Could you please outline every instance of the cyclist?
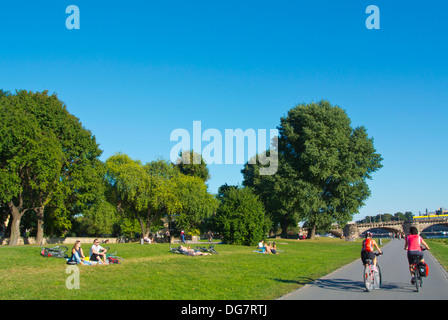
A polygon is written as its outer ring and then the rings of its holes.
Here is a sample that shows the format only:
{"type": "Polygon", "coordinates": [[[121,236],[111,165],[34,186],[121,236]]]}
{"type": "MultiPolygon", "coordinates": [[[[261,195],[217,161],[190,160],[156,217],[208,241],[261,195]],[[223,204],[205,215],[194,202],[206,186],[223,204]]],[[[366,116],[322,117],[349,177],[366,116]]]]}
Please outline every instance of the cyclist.
{"type": "Polygon", "coordinates": [[[378,245],[377,242],[371,237],[373,236],[371,232],[366,232],[365,235],[365,240],[363,240],[362,245],[361,257],[363,265],[365,266],[366,264],[366,260],[369,259],[373,261],[374,270],[375,268],[376,270],[377,260],[376,256],[374,252],[375,247],[378,250],[379,254],[382,254],[381,250],[378,245]]]}
{"type": "Polygon", "coordinates": [[[418,233],[418,229],[412,226],[410,229],[410,234],[406,237],[404,250],[407,250],[407,254],[409,266],[411,277],[411,283],[415,285],[414,275],[414,271],[411,265],[413,265],[414,257],[418,257],[424,264],[423,254],[421,245],[423,245],[428,251],[430,248],[424,240],[418,233]]]}

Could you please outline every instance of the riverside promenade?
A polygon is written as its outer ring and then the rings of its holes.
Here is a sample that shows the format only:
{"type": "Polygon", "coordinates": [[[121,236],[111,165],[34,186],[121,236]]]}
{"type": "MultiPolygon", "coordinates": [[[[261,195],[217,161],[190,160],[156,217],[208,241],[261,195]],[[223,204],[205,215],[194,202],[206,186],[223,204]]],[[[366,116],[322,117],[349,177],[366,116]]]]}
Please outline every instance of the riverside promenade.
{"type": "Polygon", "coordinates": [[[381,268],[383,280],[382,288],[368,292],[365,289],[362,277],[363,271],[363,267],[360,259],[339,269],[334,272],[312,282],[299,289],[280,298],[277,300],[390,300],[448,300],[448,274],[431,254],[430,251],[424,251],[425,262],[429,265],[429,276],[423,279],[423,286],[418,294],[416,291],[415,286],[411,284],[406,253],[404,249],[404,240],[395,239],[391,241],[382,248],[384,254],[379,257],[379,263],[381,268]]]}

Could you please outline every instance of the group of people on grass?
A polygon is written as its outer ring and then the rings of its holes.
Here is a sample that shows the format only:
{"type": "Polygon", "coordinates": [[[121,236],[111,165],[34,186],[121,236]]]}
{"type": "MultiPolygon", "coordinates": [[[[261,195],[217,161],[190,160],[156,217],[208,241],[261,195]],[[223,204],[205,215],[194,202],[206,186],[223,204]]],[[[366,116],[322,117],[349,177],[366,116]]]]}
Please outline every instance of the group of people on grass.
{"type": "Polygon", "coordinates": [[[70,259],[67,261],[73,261],[79,264],[83,265],[104,264],[106,265],[109,264],[106,254],[107,250],[100,245],[99,244],[99,240],[95,239],[90,249],[89,255],[89,259],[86,258],[83,251],[81,247],[81,241],[77,240],[74,245],[71,251],[72,254],[70,259]]]}
{"type": "Polygon", "coordinates": [[[268,243],[266,243],[262,240],[261,240],[258,245],[258,249],[259,249],[261,253],[272,254],[276,254],[278,253],[277,251],[276,244],[274,241],[272,244],[268,243]]]}

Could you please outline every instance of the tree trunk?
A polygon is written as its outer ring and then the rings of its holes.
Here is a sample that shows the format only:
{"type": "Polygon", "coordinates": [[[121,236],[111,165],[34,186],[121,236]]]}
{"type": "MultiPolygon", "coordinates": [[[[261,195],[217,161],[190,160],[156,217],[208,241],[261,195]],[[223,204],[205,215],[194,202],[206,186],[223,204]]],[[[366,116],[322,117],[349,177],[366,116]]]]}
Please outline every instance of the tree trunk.
{"type": "Polygon", "coordinates": [[[142,237],[144,237],[145,229],[144,221],[139,217],[137,217],[137,219],[140,225],[142,237]]]}
{"type": "Polygon", "coordinates": [[[308,230],[307,239],[313,239],[315,238],[316,230],[316,225],[317,224],[313,223],[308,230]]]}
{"type": "Polygon", "coordinates": [[[25,211],[20,211],[20,206],[18,207],[17,208],[11,200],[8,204],[8,206],[10,210],[12,218],[11,231],[9,245],[17,245],[20,235],[20,225],[21,219],[25,211]]]}
{"type": "Polygon", "coordinates": [[[37,216],[37,227],[36,244],[41,244],[43,240],[43,232],[44,214],[44,206],[37,208],[36,212],[37,216]]]}
{"type": "Polygon", "coordinates": [[[287,232],[289,224],[288,221],[288,214],[284,215],[283,219],[280,224],[281,230],[282,230],[281,235],[282,238],[288,238],[288,236],[287,232]]]}
{"type": "Polygon", "coordinates": [[[145,222],[141,217],[137,216],[137,221],[138,219],[141,229],[141,231],[142,237],[146,237],[149,236],[150,232],[151,222],[148,218],[145,225],[145,222]]]}

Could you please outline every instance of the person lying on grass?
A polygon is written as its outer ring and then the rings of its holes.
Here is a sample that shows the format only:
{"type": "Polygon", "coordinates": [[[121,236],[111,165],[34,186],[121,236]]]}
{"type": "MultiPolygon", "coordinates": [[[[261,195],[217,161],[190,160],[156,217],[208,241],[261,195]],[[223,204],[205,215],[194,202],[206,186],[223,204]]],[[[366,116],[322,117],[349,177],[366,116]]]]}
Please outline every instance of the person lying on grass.
{"type": "Polygon", "coordinates": [[[184,253],[188,255],[197,256],[207,255],[211,255],[211,253],[206,253],[194,250],[189,247],[185,247],[182,245],[180,245],[179,250],[184,253]]]}

